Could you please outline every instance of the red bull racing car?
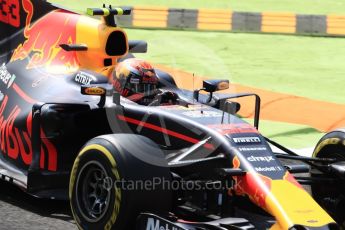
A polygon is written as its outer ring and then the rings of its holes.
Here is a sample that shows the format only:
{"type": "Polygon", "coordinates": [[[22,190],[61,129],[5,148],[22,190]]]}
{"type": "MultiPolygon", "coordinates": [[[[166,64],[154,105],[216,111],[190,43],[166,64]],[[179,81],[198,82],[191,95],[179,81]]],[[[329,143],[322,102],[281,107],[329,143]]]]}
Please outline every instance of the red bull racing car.
{"type": "Polygon", "coordinates": [[[177,87],[173,76],[139,61],[129,61],[135,52],[146,52],[146,42],[128,40],[126,33],[116,25],[115,16],[130,14],[131,9],[106,7],[88,10],[89,17],[61,8],[42,0],[2,0],[0,6],[0,177],[36,197],[55,199],[69,199],[74,218],[79,229],[198,230],[254,229],[339,229],[345,227],[345,163],[345,130],[338,130],[328,134],[317,144],[313,157],[302,157],[261,135],[258,130],[260,106],[260,97],[254,94],[221,94],[216,91],[228,88],[230,82],[222,80],[204,80],[201,90],[184,90],[177,87]],[[256,98],[254,127],[236,116],[241,106],[232,99],[250,96],[256,98]],[[280,154],[272,151],[272,144],[287,154],[280,154]],[[312,186],[310,195],[302,185],[312,186]]]}

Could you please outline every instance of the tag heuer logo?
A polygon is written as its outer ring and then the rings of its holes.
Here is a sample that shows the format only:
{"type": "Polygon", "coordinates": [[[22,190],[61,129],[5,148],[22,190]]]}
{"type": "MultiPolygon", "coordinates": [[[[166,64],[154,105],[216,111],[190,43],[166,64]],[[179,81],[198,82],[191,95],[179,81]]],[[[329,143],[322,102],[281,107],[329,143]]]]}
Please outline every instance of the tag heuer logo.
{"type": "Polygon", "coordinates": [[[261,139],[258,137],[239,137],[237,138],[232,138],[235,143],[240,143],[238,144],[244,143],[242,144],[249,143],[261,143],[261,139]]]}

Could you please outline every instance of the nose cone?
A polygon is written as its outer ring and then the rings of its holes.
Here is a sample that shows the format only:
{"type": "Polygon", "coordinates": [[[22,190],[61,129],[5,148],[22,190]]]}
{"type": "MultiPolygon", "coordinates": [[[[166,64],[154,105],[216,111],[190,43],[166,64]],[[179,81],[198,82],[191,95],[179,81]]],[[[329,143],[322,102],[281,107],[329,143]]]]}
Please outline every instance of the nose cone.
{"type": "Polygon", "coordinates": [[[335,221],[324,211],[293,177],[288,171],[282,179],[274,180],[254,172],[248,172],[247,175],[234,177],[236,182],[235,189],[237,195],[247,195],[251,201],[272,215],[276,219],[276,223],[272,227],[273,230],[279,229],[283,230],[292,229],[337,229],[335,221]]]}
{"type": "Polygon", "coordinates": [[[297,182],[295,183],[289,182],[292,180],[275,180],[271,182],[271,188],[270,192],[266,198],[266,207],[268,212],[276,218],[277,222],[271,229],[291,229],[295,226],[303,226],[303,228],[296,227],[296,229],[331,229],[327,226],[333,226],[334,221],[314,200],[302,187],[298,186],[297,182]]]}

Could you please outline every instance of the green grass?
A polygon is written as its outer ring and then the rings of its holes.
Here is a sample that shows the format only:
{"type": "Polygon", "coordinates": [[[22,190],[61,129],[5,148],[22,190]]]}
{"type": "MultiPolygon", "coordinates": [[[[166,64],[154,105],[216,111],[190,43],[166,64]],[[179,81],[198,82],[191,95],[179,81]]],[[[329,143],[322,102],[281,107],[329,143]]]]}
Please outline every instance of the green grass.
{"type": "Polygon", "coordinates": [[[345,62],[345,39],[337,38],[309,37],[278,35],[246,34],[207,32],[177,31],[139,30],[127,30],[130,39],[143,39],[149,42],[149,53],[138,55],[155,63],[163,64],[203,76],[215,78],[227,78],[233,82],[278,92],[283,92],[320,100],[345,104],[344,90],[345,62]]]}
{"type": "Polygon", "coordinates": [[[83,10],[83,6],[94,7],[99,7],[103,2],[108,4],[125,6],[123,5],[137,5],[160,6],[183,8],[211,8],[230,9],[234,11],[253,11],[257,12],[266,11],[275,11],[299,13],[314,14],[328,14],[330,13],[345,14],[345,2],[342,0],[187,0],[189,1],[183,0],[105,0],[101,1],[87,0],[80,1],[74,0],[66,1],[68,0],[53,0],[53,2],[66,5],[74,9],[83,10]]]}
{"type": "Polygon", "coordinates": [[[295,125],[287,123],[269,121],[261,120],[259,127],[260,132],[267,137],[287,147],[296,149],[314,147],[319,140],[324,134],[314,129],[307,126],[301,125],[295,125]]]}

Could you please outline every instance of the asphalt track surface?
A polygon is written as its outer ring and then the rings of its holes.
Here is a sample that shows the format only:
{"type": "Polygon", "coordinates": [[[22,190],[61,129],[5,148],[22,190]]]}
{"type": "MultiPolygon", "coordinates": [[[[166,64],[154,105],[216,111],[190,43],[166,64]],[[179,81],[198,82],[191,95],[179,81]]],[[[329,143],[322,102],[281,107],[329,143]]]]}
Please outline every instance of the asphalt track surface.
{"type": "Polygon", "coordinates": [[[40,230],[73,230],[77,229],[72,216],[68,202],[62,201],[41,200],[33,198],[7,182],[0,181],[0,230],[25,230],[29,229],[40,230]]]}

